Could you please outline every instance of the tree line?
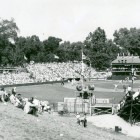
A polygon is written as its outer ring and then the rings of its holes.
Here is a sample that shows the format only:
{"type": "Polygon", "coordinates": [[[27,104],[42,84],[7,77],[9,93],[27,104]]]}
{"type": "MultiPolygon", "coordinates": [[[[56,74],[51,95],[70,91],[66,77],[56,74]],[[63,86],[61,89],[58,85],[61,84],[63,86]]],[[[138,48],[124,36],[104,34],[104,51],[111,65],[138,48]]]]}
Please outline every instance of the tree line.
{"type": "Polygon", "coordinates": [[[113,37],[115,37],[112,39],[108,39],[104,30],[99,27],[94,31],[89,33],[83,42],[80,41],[78,42],[63,41],[61,38],[58,38],[51,36],[44,40],[42,42],[37,35],[33,35],[28,37],[18,36],[19,31],[20,31],[14,19],[6,20],[8,19],[2,19],[0,22],[0,65],[3,66],[16,66],[23,65],[24,63],[32,61],[37,62],[55,62],[53,61],[62,62],[66,62],[70,61],[74,62],[77,61],[81,61],[81,50],[83,49],[84,54],[87,58],[88,59],[84,60],[86,64],[91,64],[91,66],[98,70],[104,70],[110,67],[111,61],[112,61],[117,58],[118,53],[121,54],[128,54],[139,55],[140,57],[140,29],[134,28],[126,29],[128,28],[121,28],[118,30],[114,31],[113,37]],[[55,59],[54,55],[58,56],[59,58],[60,59],[55,59]]]}

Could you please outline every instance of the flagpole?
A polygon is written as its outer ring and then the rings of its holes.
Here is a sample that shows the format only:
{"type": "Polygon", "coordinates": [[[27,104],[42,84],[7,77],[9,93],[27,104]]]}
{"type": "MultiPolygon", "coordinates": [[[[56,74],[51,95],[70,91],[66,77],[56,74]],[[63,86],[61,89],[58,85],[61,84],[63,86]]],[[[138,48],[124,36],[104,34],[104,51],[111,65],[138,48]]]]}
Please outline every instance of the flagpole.
{"type": "Polygon", "coordinates": [[[84,58],[83,49],[82,47],[82,75],[81,73],[82,77],[82,86],[84,86],[84,65],[83,58],[84,60],[83,56],[84,58]]]}
{"type": "Polygon", "coordinates": [[[82,77],[82,87],[83,85],[83,76],[84,72],[83,59],[83,48],[82,50],[82,75],[81,73],[82,77]]]}
{"type": "Polygon", "coordinates": [[[84,92],[83,94],[84,82],[84,71],[83,58],[83,46],[82,49],[82,53],[81,51],[82,55],[82,62],[81,66],[82,64],[81,68],[82,66],[82,72],[81,74],[82,78],[81,76],[82,84],[82,113],[83,111],[83,96],[84,92]]]}

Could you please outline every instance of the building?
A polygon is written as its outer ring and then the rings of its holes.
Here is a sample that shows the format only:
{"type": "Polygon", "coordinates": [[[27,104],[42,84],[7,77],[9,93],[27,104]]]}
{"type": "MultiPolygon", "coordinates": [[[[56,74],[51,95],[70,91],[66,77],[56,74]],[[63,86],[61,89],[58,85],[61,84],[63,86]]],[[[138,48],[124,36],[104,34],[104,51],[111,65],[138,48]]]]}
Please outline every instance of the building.
{"type": "Polygon", "coordinates": [[[119,56],[119,55],[116,57],[118,58],[113,61],[112,62],[111,67],[112,65],[112,79],[121,80],[119,79],[123,80],[128,77],[131,79],[133,75],[139,79],[140,79],[140,57],[138,56],[119,56]]]}

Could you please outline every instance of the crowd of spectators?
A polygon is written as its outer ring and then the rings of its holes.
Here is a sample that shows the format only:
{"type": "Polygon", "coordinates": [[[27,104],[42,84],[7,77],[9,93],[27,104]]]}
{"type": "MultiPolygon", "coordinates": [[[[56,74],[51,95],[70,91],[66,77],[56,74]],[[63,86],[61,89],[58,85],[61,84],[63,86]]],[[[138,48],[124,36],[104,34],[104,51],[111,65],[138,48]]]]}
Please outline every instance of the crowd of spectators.
{"type": "Polygon", "coordinates": [[[83,68],[83,72],[82,70],[81,63],[74,63],[71,62],[67,63],[45,63],[39,64],[41,63],[30,65],[27,66],[28,71],[36,81],[36,82],[40,81],[38,82],[51,81],[59,81],[63,78],[67,79],[70,78],[80,78],[82,74],[83,74],[85,78],[88,78],[91,71],[91,74],[95,73],[95,70],[93,68],[89,68],[88,66],[84,64],[83,68]]]}
{"type": "Polygon", "coordinates": [[[27,70],[23,72],[4,72],[0,74],[0,85],[11,85],[15,84],[34,83],[38,82],[57,81],[61,81],[64,77],[65,79],[72,78],[81,78],[81,76],[84,76],[84,78],[106,78],[108,77],[107,73],[99,73],[95,71],[96,70],[91,67],[88,67],[85,63],[82,68],[82,64],[77,62],[78,63],[67,62],[59,63],[53,62],[55,63],[36,63],[28,64],[25,69],[27,70]]]}
{"type": "Polygon", "coordinates": [[[12,93],[8,93],[3,87],[0,90],[0,101],[4,103],[6,106],[8,101],[9,102],[15,106],[15,107],[20,108],[25,112],[25,113],[30,114],[37,116],[40,114],[41,114],[45,111],[48,111],[50,114],[51,109],[48,101],[41,101],[39,100],[35,97],[27,98],[23,98],[21,94],[16,92],[16,87],[13,88],[11,92],[12,93]]]}
{"type": "Polygon", "coordinates": [[[31,83],[34,81],[28,76],[31,74],[23,72],[17,73],[9,72],[5,74],[0,74],[0,85],[6,85],[21,84],[27,83],[31,83]]]}

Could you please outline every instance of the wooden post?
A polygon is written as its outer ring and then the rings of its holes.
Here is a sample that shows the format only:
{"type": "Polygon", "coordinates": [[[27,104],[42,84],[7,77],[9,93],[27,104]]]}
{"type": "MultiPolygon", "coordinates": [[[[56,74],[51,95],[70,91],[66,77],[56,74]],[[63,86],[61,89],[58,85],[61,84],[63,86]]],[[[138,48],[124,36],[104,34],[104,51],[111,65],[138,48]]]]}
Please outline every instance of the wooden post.
{"type": "MultiPolygon", "coordinates": [[[[92,97],[90,95],[90,116],[92,116],[91,104],[91,101],[92,97]]],[[[91,94],[91,93],[90,92],[90,94],[91,94]]]]}
{"type": "Polygon", "coordinates": [[[132,97],[131,99],[131,107],[130,112],[129,121],[132,127],[132,97]]]}

